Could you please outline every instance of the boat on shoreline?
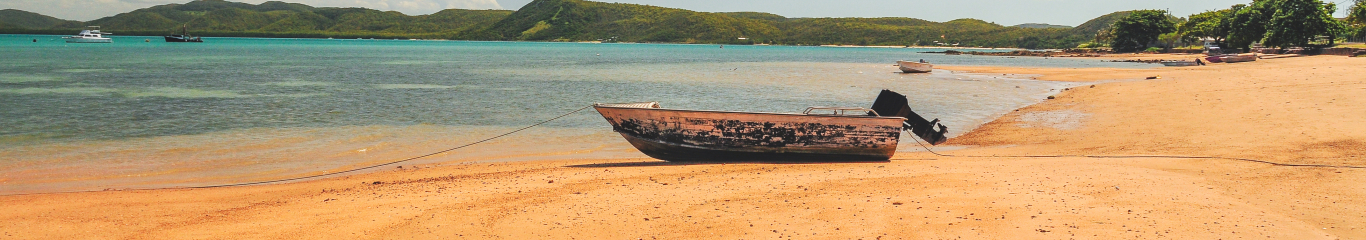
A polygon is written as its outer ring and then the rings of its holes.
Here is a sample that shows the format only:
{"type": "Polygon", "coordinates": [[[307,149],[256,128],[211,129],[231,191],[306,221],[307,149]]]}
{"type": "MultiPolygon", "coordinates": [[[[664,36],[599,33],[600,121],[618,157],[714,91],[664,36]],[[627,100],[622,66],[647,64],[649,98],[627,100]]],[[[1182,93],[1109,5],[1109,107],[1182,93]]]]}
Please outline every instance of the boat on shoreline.
{"type": "Polygon", "coordinates": [[[105,33],[101,32],[99,26],[88,26],[87,29],[83,30],[78,34],[73,36],[63,37],[67,43],[112,43],[112,39],[101,36],[104,34],[113,34],[111,33],[105,33]]]}
{"type": "Polygon", "coordinates": [[[933,65],[929,63],[925,62],[905,61],[897,61],[900,70],[905,73],[930,73],[933,69],[933,65]]]}
{"type": "Polygon", "coordinates": [[[698,162],[736,162],[759,161],[796,162],[833,162],[888,161],[895,152],[903,130],[909,129],[932,144],[944,143],[947,130],[938,120],[928,121],[911,111],[904,96],[884,89],[872,108],[824,107],[812,107],[801,113],[770,113],[664,109],[656,102],[605,104],[595,104],[594,108],[632,145],[648,156],[667,161],[698,162]]]}
{"type": "Polygon", "coordinates": [[[1164,61],[1160,63],[1164,65],[1165,66],[1197,66],[1200,64],[1194,61],[1164,61]]]}
{"type": "Polygon", "coordinates": [[[1219,57],[1223,62],[1227,63],[1250,62],[1255,61],[1259,58],[1254,54],[1252,55],[1230,55],[1219,57]]]}

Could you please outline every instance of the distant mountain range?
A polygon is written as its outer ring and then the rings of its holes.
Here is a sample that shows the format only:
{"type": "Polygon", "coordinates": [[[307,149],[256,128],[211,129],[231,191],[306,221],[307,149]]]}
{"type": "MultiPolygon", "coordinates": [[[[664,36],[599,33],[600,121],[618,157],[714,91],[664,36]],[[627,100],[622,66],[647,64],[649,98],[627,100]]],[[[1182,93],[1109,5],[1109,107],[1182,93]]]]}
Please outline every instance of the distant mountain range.
{"type": "Polygon", "coordinates": [[[75,27],[79,28],[81,22],[64,20],[36,13],[12,9],[0,10],[0,28],[10,29],[14,28],[35,29],[64,28],[62,27],[75,27]]]}
{"type": "Polygon", "coordinates": [[[165,35],[186,26],[192,35],[207,36],[278,37],[337,37],[451,39],[462,40],[653,42],[692,43],[822,45],[826,44],[918,46],[948,45],[993,47],[1066,48],[1090,40],[1095,33],[1118,19],[1123,12],[1103,16],[1076,27],[1042,24],[1024,24],[1008,27],[974,19],[962,19],[945,22],[935,22],[912,18],[789,18],[771,13],[749,12],[714,13],[632,4],[608,3],[577,0],[534,0],[518,11],[450,9],[427,15],[411,16],[396,12],[359,8],[314,7],[302,4],[273,1],[254,5],[220,0],[196,0],[188,3],[160,5],[85,22],[69,21],[20,10],[0,10],[0,33],[55,34],[72,34],[82,26],[97,25],[107,31],[127,35],[165,35]]]}

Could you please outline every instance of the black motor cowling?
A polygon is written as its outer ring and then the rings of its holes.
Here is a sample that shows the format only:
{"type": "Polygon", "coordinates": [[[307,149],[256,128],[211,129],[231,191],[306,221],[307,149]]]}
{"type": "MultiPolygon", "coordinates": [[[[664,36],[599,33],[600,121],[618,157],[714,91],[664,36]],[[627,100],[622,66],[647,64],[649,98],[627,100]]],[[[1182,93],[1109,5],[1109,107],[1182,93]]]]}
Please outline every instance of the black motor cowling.
{"type": "Polygon", "coordinates": [[[919,137],[934,145],[940,144],[948,140],[945,136],[947,129],[944,125],[940,124],[937,118],[931,121],[926,119],[913,111],[910,107],[906,96],[889,90],[884,89],[876,99],[871,109],[881,116],[894,116],[906,118],[903,126],[919,137]],[[937,125],[938,129],[934,129],[937,125]]]}

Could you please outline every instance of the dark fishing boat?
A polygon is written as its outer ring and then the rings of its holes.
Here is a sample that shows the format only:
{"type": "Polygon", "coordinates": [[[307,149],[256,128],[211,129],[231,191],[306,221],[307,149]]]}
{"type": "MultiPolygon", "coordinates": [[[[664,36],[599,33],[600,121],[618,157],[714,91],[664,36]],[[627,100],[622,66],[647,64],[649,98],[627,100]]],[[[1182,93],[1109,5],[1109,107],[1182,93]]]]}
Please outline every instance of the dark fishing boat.
{"type": "Polygon", "coordinates": [[[667,161],[711,162],[779,161],[801,162],[806,161],[887,161],[895,153],[902,131],[908,129],[934,145],[944,142],[945,127],[936,120],[928,121],[911,111],[904,96],[885,89],[871,108],[813,107],[802,113],[765,113],[664,109],[656,102],[611,104],[595,104],[595,108],[628,142],[648,156],[667,161]]]}
{"type": "Polygon", "coordinates": [[[200,37],[193,37],[187,34],[187,26],[182,26],[182,34],[178,35],[170,35],[164,37],[166,42],[204,42],[200,37]]]}

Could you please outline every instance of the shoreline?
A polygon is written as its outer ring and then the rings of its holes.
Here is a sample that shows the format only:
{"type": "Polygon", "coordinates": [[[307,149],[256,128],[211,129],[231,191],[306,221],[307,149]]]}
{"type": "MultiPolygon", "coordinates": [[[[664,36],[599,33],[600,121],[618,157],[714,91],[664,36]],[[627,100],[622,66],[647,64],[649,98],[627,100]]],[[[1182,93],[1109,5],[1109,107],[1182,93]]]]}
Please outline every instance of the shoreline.
{"type": "Polygon", "coordinates": [[[861,45],[817,45],[820,47],[852,48],[901,48],[924,49],[956,49],[979,50],[1026,50],[1028,49],[1014,48],[1001,48],[979,47],[960,47],[938,46],[885,46],[873,45],[869,46],[861,45]]]}
{"type": "MultiPolygon", "coordinates": [[[[1126,159],[949,157],[919,152],[898,154],[890,163],[773,164],[767,163],[693,164],[670,163],[646,158],[574,159],[503,163],[471,163],[419,165],[357,175],[282,184],[226,188],[48,194],[0,197],[11,210],[0,215],[12,223],[0,228],[8,238],[153,238],[169,236],[280,238],[400,238],[778,238],[922,238],[945,237],[1049,239],[1066,238],[1228,238],[1325,239],[1366,237],[1366,191],[1358,186],[1366,180],[1366,170],[1345,168],[1297,168],[1238,161],[1151,157],[1126,159]]],[[[1060,154],[1065,155],[1190,155],[1240,157],[1299,164],[1365,165],[1366,140],[1366,83],[1359,79],[1363,59],[1317,56],[1209,66],[1147,69],[1076,69],[945,66],[946,70],[986,74],[1028,74],[1040,80],[1090,83],[1056,94],[1054,99],[1020,108],[949,141],[952,146],[972,146],[945,153],[974,156],[1060,154]],[[1162,79],[1106,82],[1102,80],[1143,79],[1154,75],[1162,79]]]]}

